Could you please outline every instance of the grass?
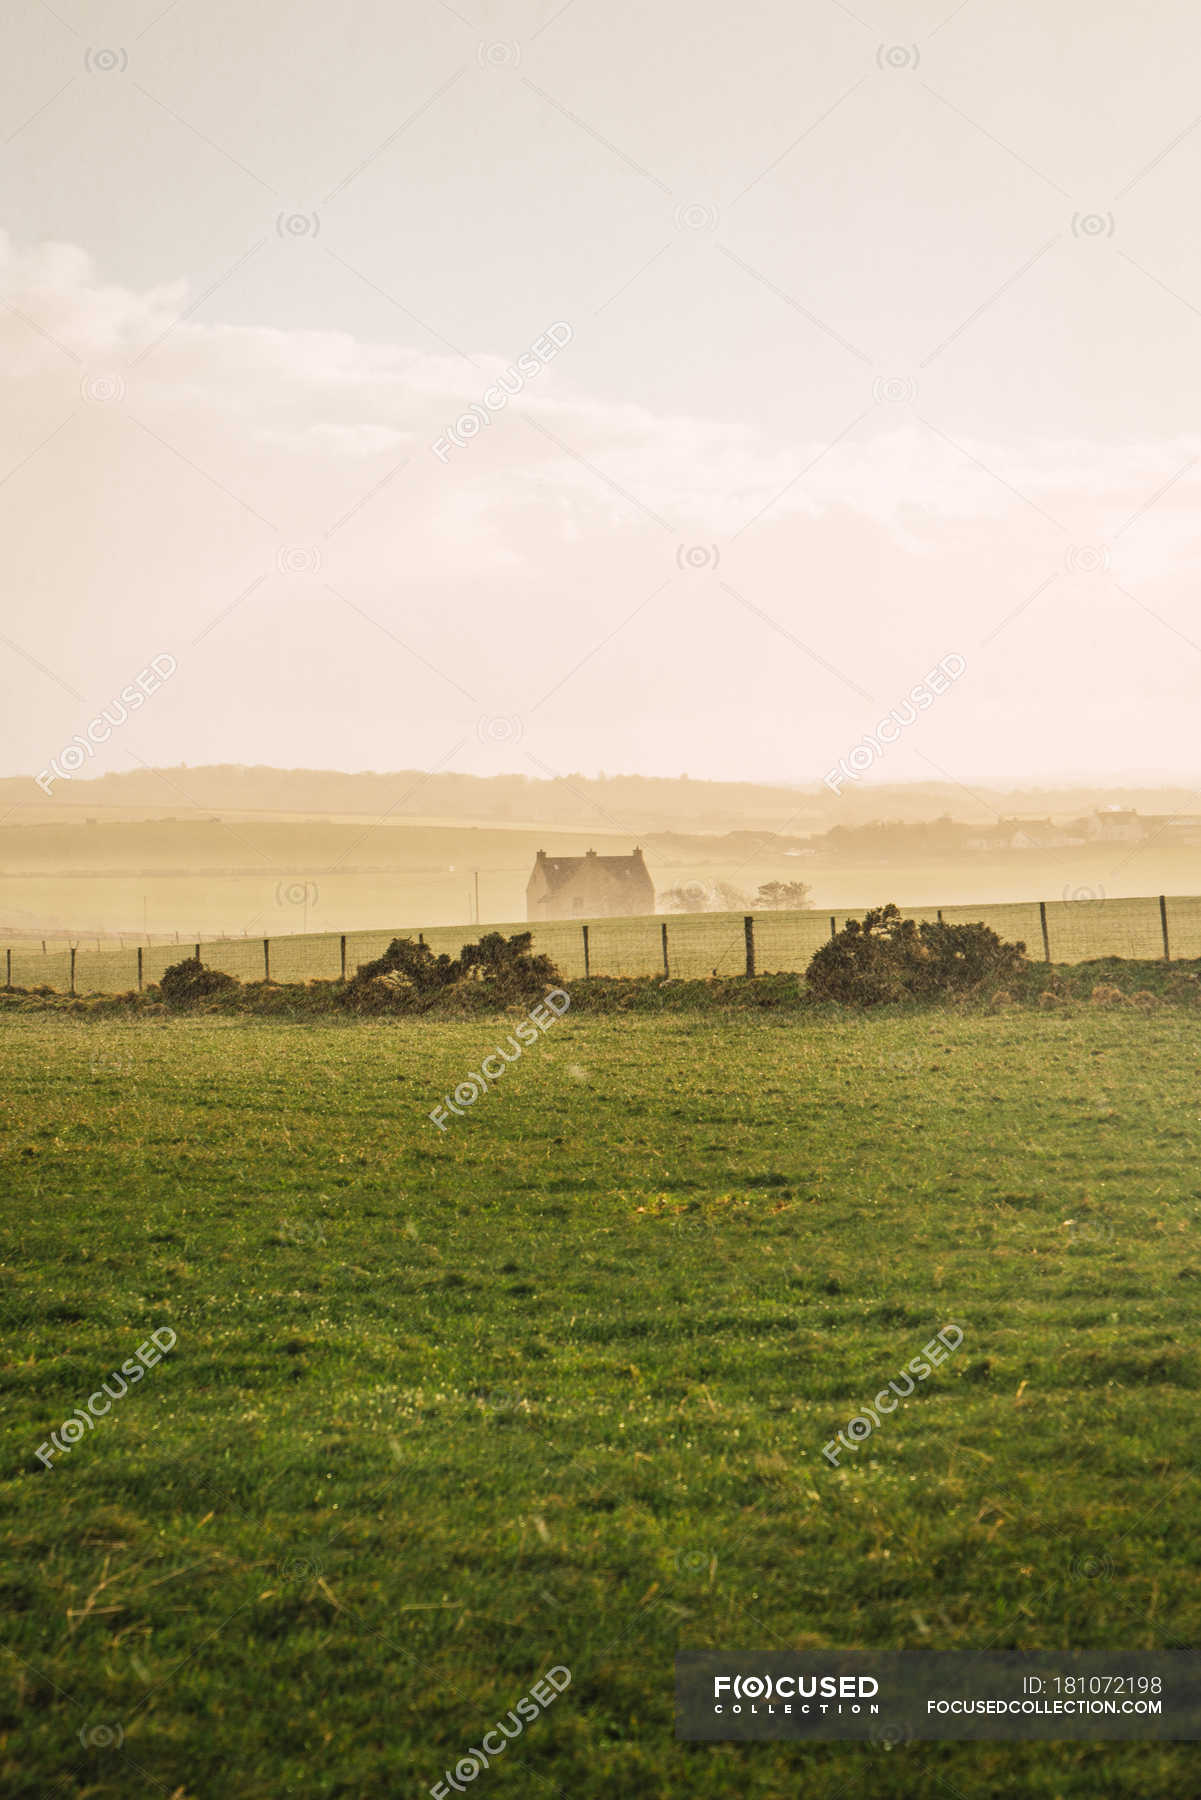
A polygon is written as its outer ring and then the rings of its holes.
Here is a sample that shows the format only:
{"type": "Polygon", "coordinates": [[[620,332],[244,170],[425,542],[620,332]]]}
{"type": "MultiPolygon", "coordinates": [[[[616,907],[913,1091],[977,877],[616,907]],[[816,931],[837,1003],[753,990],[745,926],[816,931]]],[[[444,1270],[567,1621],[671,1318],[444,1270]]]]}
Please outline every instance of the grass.
{"type": "Polygon", "coordinates": [[[1201,1274],[1196,1012],[1070,1004],[1046,1010],[850,1017],[718,1007],[652,1015],[573,1011],[444,1133],[426,1115],[504,1035],[496,1018],[358,1023],[5,1012],[0,1047],[6,1377],[3,1600],[9,1649],[0,1776],[6,1794],[223,1796],[423,1794],[555,1663],[572,1669],[570,1688],[469,1791],[480,1796],[646,1797],[1025,1796],[1051,1800],[1196,1792],[1193,1745],[686,1746],[671,1735],[672,1656],[679,1647],[1164,1648],[1197,1641],[1196,1312],[1201,1274]],[[821,1447],[950,1321],[964,1330],[963,1346],[836,1470],[821,1447]],[[178,1345],[48,1472],[33,1453],[152,1330],[168,1323],[178,1345]]]}

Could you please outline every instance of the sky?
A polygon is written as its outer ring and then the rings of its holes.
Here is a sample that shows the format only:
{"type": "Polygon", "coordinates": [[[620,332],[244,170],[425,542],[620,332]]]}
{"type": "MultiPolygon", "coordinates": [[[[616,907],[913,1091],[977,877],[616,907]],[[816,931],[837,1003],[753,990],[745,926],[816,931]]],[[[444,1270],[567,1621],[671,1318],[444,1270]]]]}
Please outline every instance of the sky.
{"type": "Polygon", "coordinates": [[[1201,779],[1195,708],[1201,652],[1195,572],[1201,547],[1201,238],[1193,228],[1201,159],[1201,32],[1184,1],[1074,9],[986,0],[904,6],[828,0],[666,1],[650,9],[627,0],[351,0],[336,13],[312,0],[7,3],[1,64],[0,517],[6,548],[0,773],[38,775],[82,738],[87,773],[233,760],[308,767],[655,774],[815,783],[843,764],[843,781],[1201,779]],[[86,729],[155,659],[174,670],[98,743],[86,729]],[[884,743],[875,728],[948,657],[959,672],[884,743]]]}

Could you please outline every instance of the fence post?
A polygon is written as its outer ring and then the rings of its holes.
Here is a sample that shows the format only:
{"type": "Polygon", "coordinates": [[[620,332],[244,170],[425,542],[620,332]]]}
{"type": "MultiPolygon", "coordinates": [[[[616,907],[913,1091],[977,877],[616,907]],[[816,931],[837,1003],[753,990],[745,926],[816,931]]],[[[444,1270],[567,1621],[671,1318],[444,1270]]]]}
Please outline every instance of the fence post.
{"type": "Polygon", "coordinates": [[[1044,947],[1045,961],[1049,964],[1051,960],[1046,905],[1045,901],[1039,901],[1039,908],[1041,929],[1044,947]]]}
{"type": "Polygon", "coordinates": [[[6,988],[11,989],[12,984],[11,979],[11,964],[12,952],[10,947],[6,951],[6,988]]]}
{"type": "Polygon", "coordinates": [[[201,946],[198,941],[194,946],[194,952],[195,960],[200,961],[200,956],[201,946]]]}
{"type": "Polygon", "coordinates": [[[74,997],[76,991],[75,984],[76,946],[71,946],[69,951],[70,971],[69,994],[74,997]]]}
{"type": "Polygon", "coordinates": [[[270,983],[269,938],[263,938],[264,966],[264,980],[270,983]]]}
{"type": "Polygon", "coordinates": [[[938,908],[936,914],[937,921],[940,926],[943,922],[943,913],[941,908],[938,908]]]}
{"type": "Polygon", "coordinates": [[[585,979],[589,978],[590,972],[589,929],[588,924],[583,924],[582,931],[584,966],[585,979]]]}
{"type": "Polygon", "coordinates": [[[139,992],[143,991],[143,948],[139,945],[137,948],[137,987],[139,992]]]}
{"type": "Polygon", "coordinates": [[[668,930],[667,921],[662,921],[661,928],[662,956],[664,977],[669,979],[670,973],[668,939],[668,930]]]}
{"type": "Polygon", "coordinates": [[[340,940],[340,977],[344,982],[346,978],[346,935],[342,934],[340,940]]]}
{"type": "Polygon", "coordinates": [[[744,932],[746,955],[746,968],[745,972],[748,977],[754,977],[755,971],[754,923],[752,915],[745,915],[744,920],[744,932]]]}
{"type": "Polygon", "coordinates": [[[1170,961],[1169,938],[1166,905],[1166,899],[1165,895],[1159,895],[1159,907],[1162,933],[1163,949],[1163,955],[1165,962],[1170,961]]]}
{"type": "Polygon", "coordinates": [[[832,914],[829,921],[830,925],[830,935],[832,940],[837,934],[836,917],[832,914]]]}

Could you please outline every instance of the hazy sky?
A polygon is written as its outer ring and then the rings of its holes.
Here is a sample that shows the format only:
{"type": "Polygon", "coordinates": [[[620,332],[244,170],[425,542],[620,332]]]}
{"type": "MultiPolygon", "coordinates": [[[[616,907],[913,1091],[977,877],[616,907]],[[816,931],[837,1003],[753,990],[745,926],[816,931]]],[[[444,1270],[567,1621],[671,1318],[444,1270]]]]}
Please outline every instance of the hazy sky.
{"type": "Polygon", "coordinates": [[[88,770],[232,760],[342,767],[655,773],[816,781],[948,654],[967,667],[869,771],[882,780],[1150,772],[1199,777],[1201,386],[1201,27],[1190,5],[869,4],[867,0],[532,4],[186,0],[107,6],[11,0],[0,67],[2,187],[0,505],[7,554],[0,771],[37,773],[160,652],[178,671],[90,760],[88,770]],[[524,355],[533,371],[511,399],[495,385],[524,355]]]}

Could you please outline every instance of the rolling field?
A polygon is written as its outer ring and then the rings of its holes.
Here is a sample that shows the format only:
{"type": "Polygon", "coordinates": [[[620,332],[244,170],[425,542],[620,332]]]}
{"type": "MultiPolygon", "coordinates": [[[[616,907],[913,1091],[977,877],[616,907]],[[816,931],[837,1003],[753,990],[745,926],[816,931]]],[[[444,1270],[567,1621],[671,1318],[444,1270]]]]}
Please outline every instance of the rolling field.
{"type": "Polygon", "coordinates": [[[570,1669],[570,1686],[467,1790],[474,1796],[742,1800],[845,1796],[1151,1800],[1201,1789],[1201,1752],[1193,1745],[678,1746],[672,1731],[673,1654],[683,1648],[1168,1648],[1196,1643],[1201,1611],[1196,1571],[1201,1039],[1195,1010],[780,1017],[567,1015],[445,1132],[426,1117],[512,1027],[497,1020],[331,1024],[6,1015],[0,1026],[5,1371],[3,1792],[16,1796],[425,1795],[552,1666],[570,1669]],[[955,1324],[963,1343],[863,1445],[831,1467],[822,1448],[941,1328],[955,1324]],[[162,1326],[177,1343],[47,1470],[36,1449],[162,1326]]]}
{"type": "Polygon", "coordinates": [[[906,908],[1010,909],[1043,899],[1065,918],[1067,944],[1085,921],[1093,936],[1102,922],[1117,954],[1155,955],[1155,920],[1123,944],[1133,897],[1201,892],[1201,850],[1154,837],[1139,845],[1100,842],[1054,850],[890,853],[875,859],[827,850],[803,858],[789,854],[790,838],[688,835],[629,821],[609,809],[563,825],[383,820],[375,813],[355,819],[281,819],[185,815],[177,819],[47,818],[36,823],[0,809],[0,942],[26,952],[46,941],[109,949],[154,938],[190,940],[378,931],[406,927],[461,929],[473,918],[476,874],[483,924],[524,918],[527,881],[539,847],[552,854],[625,853],[641,842],[658,893],[693,882],[726,881],[752,899],[761,883],[801,879],[811,886],[814,912],[843,914],[891,899],[906,908]]]}

